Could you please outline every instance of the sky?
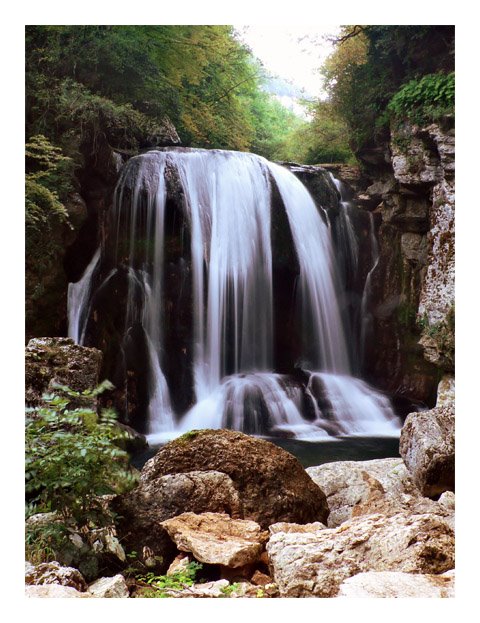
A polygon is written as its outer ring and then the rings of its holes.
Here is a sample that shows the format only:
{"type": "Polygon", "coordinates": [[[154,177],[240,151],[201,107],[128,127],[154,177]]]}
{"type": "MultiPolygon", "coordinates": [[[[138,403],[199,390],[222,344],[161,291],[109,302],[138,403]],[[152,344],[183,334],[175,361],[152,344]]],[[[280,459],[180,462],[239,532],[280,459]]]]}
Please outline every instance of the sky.
{"type": "Polygon", "coordinates": [[[291,26],[285,25],[268,26],[264,25],[234,25],[240,37],[260,60],[268,71],[285,79],[304,89],[307,95],[324,97],[319,69],[328,55],[333,51],[333,45],[325,38],[337,33],[341,26],[335,25],[300,25],[296,24],[291,26]]]}

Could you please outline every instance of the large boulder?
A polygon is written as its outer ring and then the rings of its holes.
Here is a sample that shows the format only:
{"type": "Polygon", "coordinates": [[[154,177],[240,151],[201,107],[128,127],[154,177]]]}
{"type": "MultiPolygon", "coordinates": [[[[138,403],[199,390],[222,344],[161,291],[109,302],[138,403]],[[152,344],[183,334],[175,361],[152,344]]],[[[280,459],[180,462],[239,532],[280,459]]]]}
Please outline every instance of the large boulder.
{"type": "Polygon", "coordinates": [[[218,565],[233,568],[242,567],[258,561],[268,538],[268,533],[262,530],[258,524],[249,520],[232,519],[227,514],[213,513],[203,513],[198,515],[193,513],[185,513],[161,523],[167,531],[179,550],[192,553],[196,560],[203,563],[218,565]]]}
{"type": "Polygon", "coordinates": [[[424,496],[435,497],[446,491],[454,491],[455,487],[455,410],[453,402],[425,412],[417,412],[409,414],[402,429],[400,440],[400,453],[415,483],[424,496]]]}
{"type": "Polygon", "coordinates": [[[398,571],[410,573],[439,574],[454,568],[454,532],[445,520],[438,516],[425,514],[411,516],[405,513],[400,513],[392,517],[386,517],[378,514],[355,518],[334,529],[314,530],[310,533],[280,532],[272,534],[267,546],[271,571],[282,597],[332,597],[337,595],[341,583],[349,577],[366,571],[398,571]]]}
{"type": "Polygon", "coordinates": [[[455,577],[454,570],[438,575],[416,574],[397,572],[374,572],[360,573],[345,580],[340,586],[338,598],[445,598],[454,597],[455,577]]]}
{"type": "Polygon", "coordinates": [[[304,523],[319,521],[326,523],[329,511],[324,493],[319,488],[312,480],[295,457],[279,447],[269,442],[234,431],[226,430],[200,430],[188,433],[166,445],[144,465],[141,475],[141,484],[146,483],[164,475],[188,472],[194,470],[204,471],[213,470],[226,474],[230,477],[238,493],[242,508],[242,518],[255,520],[263,528],[281,521],[304,523]]]}
{"type": "Polygon", "coordinates": [[[401,512],[416,514],[432,513],[448,518],[452,515],[452,511],[443,505],[424,497],[416,485],[401,458],[360,461],[339,461],[308,468],[307,472],[315,483],[325,492],[330,511],[328,519],[328,527],[336,527],[355,516],[379,513],[386,516],[391,516],[401,512]]]}
{"type": "Polygon", "coordinates": [[[111,507],[118,516],[117,527],[125,547],[130,551],[136,551],[139,558],[148,567],[165,570],[175,554],[175,548],[167,532],[161,522],[186,512],[200,513],[211,512],[227,513],[233,517],[241,517],[242,511],[238,493],[231,479],[226,474],[215,471],[189,471],[179,474],[169,474],[142,481],[134,490],[117,497],[112,501],[111,507]]]}
{"type": "MultiPolygon", "coordinates": [[[[42,394],[50,390],[53,383],[65,385],[76,391],[83,391],[87,389],[92,389],[98,385],[102,356],[101,351],[95,348],[89,348],[77,345],[71,338],[36,338],[30,340],[25,350],[25,375],[26,405],[34,407],[41,404],[42,394]]],[[[95,406],[94,400],[91,406],[95,406]]]]}

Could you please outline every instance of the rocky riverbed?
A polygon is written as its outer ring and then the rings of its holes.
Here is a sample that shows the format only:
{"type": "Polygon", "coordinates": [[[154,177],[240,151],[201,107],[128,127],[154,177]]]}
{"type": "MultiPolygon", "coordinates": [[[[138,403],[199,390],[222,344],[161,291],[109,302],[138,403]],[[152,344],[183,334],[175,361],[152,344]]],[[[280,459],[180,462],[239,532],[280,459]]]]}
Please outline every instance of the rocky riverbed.
{"type": "MultiPolygon", "coordinates": [[[[53,563],[26,564],[26,593],[27,597],[132,598],[159,596],[180,598],[391,597],[454,597],[454,520],[455,516],[453,402],[428,412],[409,414],[400,439],[402,458],[333,462],[304,469],[293,455],[267,441],[228,430],[193,431],[167,444],[143,466],[138,486],[128,493],[104,499],[113,511],[115,519],[110,527],[87,534],[70,530],[53,563]],[[200,568],[195,577],[186,574],[191,568],[200,568]]],[[[33,516],[27,522],[55,522],[59,519],[53,513],[33,516]]]]}

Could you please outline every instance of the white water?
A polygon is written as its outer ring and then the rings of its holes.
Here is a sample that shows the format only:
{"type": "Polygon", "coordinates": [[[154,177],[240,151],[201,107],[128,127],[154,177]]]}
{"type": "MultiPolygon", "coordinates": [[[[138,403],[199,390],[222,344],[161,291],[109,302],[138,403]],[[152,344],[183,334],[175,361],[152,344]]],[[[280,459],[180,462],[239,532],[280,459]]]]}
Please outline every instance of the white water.
{"type": "MultiPolygon", "coordinates": [[[[230,428],[260,435],[275,434],[313,440],[337,434],[392,434],[398,427],[388,399],[363,382],[350,376],[351,365],[338,301],[339,283],[330,232],[307,190],[297,178],[285,168],[254,155],[236,152],[174,149],[148,153],[130,160],[123,170],[115,195],[114,223],[116,262],[128,262],[128,289],[125,336],[136,323],[143,327],[148,355],[149,385],[148,430],[150,443],[157,443],[194,428],[230,428]],[[185,198],[191,244],[193,331],[193,364],[196,405],[178,422],[172,410],[168,384],[162,369],[163,348],[165,215],[167,195],[165,173],[167,165],[176,170],[185,198]],[[302,367],[314,370],[307,387],[288,386],[287,377],[275,373],[273,354],[273,293],[271,237],[272,179],[279,190],[288,220],[300,269],[297,294],[299,313],[297,323],[302,329],[302,367]],[[316,420],[307,422],[302,413],[302,395],[311,404],[316,420]],[[328,406],[317,396],[320,384],[328,406]]],[[[82,316],[90,291],[91,275],[86,268],[82,303],[72,297],[70,330],[79,332],[74,319],[82,316]]],[[[358,247],[351,252],[358,259],[358,247]]]]}
{"type": "Polygon", "coordinates": [[[315,372],[311,375],[308,386],[314,397],[323,394],[322,403],[326,403],[322,417],[336,425],[338,434],[351,436],[356,435],[370,435],[373,431],[376,436],[398,436],[400,423],[392,408],[390,401],[387,396],[379,392],[360,379],[349,376],[315,372]]]}
{"type": "Polygon", "coordinates": [[[88,316],[88,306],[93,274],[99,262],[101,253],[101,249],[99,246],[79,281],[75,282],[69,283],[67,296],[68,300],[68,336],[74,339],[77,344],[83,344],[88,316]]]}

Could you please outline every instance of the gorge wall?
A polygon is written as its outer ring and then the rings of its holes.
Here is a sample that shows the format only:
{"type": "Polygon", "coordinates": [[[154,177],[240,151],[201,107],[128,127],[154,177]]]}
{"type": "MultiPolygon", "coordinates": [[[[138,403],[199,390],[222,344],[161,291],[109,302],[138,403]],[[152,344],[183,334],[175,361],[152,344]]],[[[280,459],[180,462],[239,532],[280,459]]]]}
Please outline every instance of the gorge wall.
{"type": "Polygon", "coordinates": [[[392,129],[390,141],[363,151],[357,154],[361,164],[361,171],[350,167],[332,167],[338,177],[353,187],[358,206],[372,212],[378,229],[379,261],[372,278],[371,310],[374,321],[374,339],[370,340],[364,371],[366,378],[395,395],[433,406],[436,400],[438,383],[445,376],[444,384],[450,384],[454,368],[454,225],[455,169],[454,158],[455,134],[453,117],[445,117],[441,123],[420,127],[406,122],[392,129]]]}

